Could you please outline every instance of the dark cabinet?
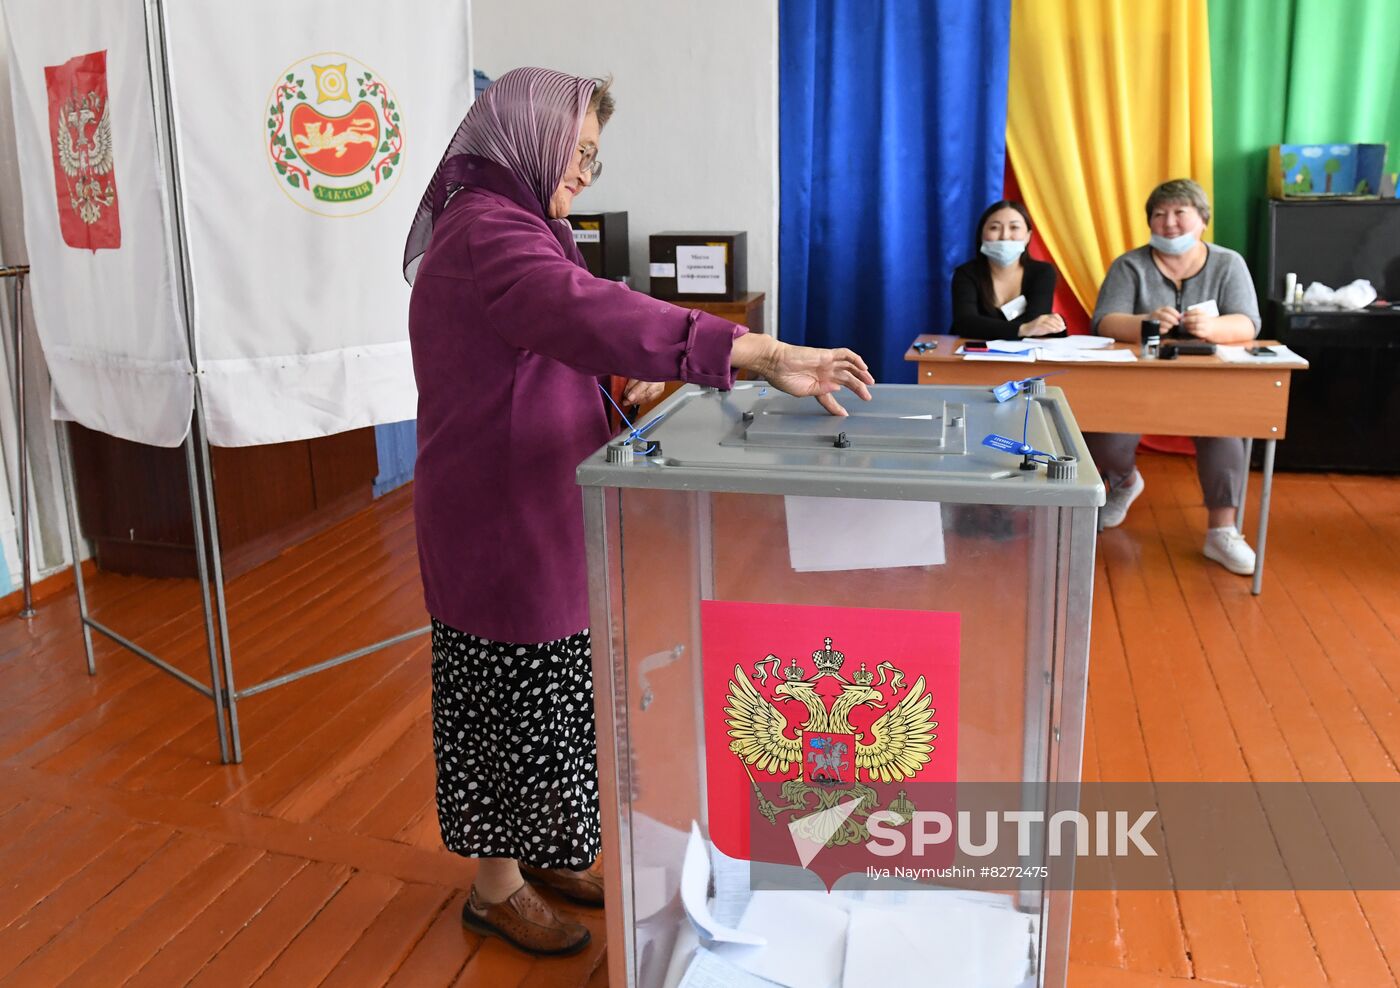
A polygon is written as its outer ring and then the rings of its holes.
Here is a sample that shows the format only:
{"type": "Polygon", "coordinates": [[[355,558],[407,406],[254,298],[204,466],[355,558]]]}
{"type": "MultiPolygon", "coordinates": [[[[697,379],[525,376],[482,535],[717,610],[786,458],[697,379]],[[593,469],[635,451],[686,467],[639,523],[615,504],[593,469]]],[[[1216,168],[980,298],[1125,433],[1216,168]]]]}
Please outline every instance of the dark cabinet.
{"type": "Polygon", "coordinates": [[[1308,372],[1293,375],[1290,394],[1287,439],[1276,448],[1278,469],[1400,472],[1400,341],[1400,311],[1388,306],[1355,311],[1305,309],[1281,303],[1286,274],[1295,273],[1301,285],[1317,281],[1336,289],[1358,278],[1369,279],[1383,300],[1400,301],[1400,199],[1330,200],[1269,201],[1267,216],[1268,249],[1263,336],[1283,342],[1311,363],[1308,372]]]}
{"type": "MultiPolygon", "coordinates": [[[[373,429],[361,429],[318,439],[252,447],[212,448],[211,455],[225,574],[232,578],[350,515],[370,503],[377,462],[373,429]]],[[[84,535],[94,542],[97,565],[104,570],[157,577],[192,577],[197,573],[194,534],[183,447],[169,449],[129,442],[73,425],[71,429],[77,502],[84,535]]]]}
{"type": "Polygon", "coordinates": [[[1400,344],[1400,311],[1384,310],[1340,311],[1305,311],[1273,302],[1266,309],[1264,337],[1277,338],[1310,362],[1308,371],[1293,375],[1289,399],[1287,439],[1277,446],[1276,465],[1279,469],[1400,473],[1400,344]]]}

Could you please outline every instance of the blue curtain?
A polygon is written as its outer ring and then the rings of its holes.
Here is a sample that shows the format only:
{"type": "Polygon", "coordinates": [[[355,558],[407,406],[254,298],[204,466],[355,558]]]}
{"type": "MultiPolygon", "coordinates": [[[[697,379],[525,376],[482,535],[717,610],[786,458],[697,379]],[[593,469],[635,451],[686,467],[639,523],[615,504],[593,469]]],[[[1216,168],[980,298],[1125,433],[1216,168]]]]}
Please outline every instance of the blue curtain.
{"type": "Polygon", "coordinates": [[[946,331],[951,319],[949,289],[952,269],[972,257],[976,219],[985,206],[1002,196],[1011,0],[779,0],[780,111],[780,334],[785,341],[818,346],[851,346],[863,355],[880,382],[914,382],[914,367],[901,358],[915,334],[946,331]]]}
{"type": "Polygon", "coordinates": [[[377,498],[413,480],[416,457],[416,419],[380,425],[375,428],[378,465],[378,474],[373,483],[373,496],[377,498]]]}

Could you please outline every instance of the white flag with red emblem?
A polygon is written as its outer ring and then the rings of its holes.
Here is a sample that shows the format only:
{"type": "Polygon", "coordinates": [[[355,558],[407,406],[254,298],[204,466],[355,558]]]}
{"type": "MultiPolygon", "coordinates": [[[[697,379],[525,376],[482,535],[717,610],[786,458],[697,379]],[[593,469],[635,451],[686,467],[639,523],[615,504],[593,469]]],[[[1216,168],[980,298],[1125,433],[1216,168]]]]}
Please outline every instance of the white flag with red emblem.
{"type": "Polygon", "coordinates": [[[464,0],[415,0],[411,7],[353,0],[288,4],[273,0],[244,0],[231,4],[166,3],[167,37],[181,192],[194,294],[198,362],[212,440],[223,446],[292,440],[416,416],[416,399],[407,334],[408,288],[401,275],[403,244],[421,194],[471,99],[468,8],[464,0]]]}
{"type": "Polygon", "coordinates": [[[52,377],[58,414],[117,437],[163,446],[179,445],[190,426],[193,388],[186,335],[178,301],[168,214],[168,190],[158,153],[144,7],[139,0],[3,0],[10,48],[10,71],[32,296],[37,329],[52,377]]]}

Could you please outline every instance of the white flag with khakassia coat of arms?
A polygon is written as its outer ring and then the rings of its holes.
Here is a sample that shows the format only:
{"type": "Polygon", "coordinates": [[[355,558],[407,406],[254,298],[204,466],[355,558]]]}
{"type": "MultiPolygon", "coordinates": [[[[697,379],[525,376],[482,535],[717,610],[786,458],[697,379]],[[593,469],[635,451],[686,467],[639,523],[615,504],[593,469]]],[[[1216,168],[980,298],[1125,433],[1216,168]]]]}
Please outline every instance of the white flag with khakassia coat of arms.
{"type": "Polygon", "coordinates": [[[459,0],[419,0],[408,13],[357,0],[289,5],[269,0],[249,0],[235,4],[167,4],[169,58],[203,390],[212,439],[223,446],[285,441],[416,417],[416,397],[407,332],[409,288],[402,279],[402,246],[420,197],[472,97],[468,7],[459,0]]]}

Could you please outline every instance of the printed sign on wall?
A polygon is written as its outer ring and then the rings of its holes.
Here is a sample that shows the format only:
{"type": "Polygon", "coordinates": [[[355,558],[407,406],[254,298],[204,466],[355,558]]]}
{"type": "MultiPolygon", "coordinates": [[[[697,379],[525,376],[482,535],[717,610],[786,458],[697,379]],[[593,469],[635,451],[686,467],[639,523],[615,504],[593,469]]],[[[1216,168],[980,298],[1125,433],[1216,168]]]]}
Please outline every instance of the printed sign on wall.
{"type": "Polygon", "coordinates": [[[724,294],[726,290],[726,266],[727,246],[722,244],[680,246],[676,247],[676,265],[677,291],[686,294],[724,294]]]}

